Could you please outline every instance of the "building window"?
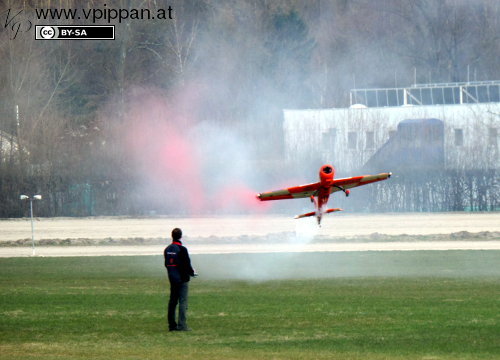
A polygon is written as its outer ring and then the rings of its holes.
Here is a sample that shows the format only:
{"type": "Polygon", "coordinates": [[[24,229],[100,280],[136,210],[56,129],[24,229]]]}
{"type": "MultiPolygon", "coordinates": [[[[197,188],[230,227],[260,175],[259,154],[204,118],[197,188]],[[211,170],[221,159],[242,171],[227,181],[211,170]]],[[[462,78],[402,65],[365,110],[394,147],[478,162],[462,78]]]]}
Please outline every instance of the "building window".
{"type": "Polygon", "coordinates": [[[463,146],[463,130],[461,129],[455,129],[454,132],[454,145],[457,146],[463,146]]]}
{"type": "Polygon", "coordinates": [[[348,148],[351,149],[357,149],[357,133],[355,132],[348,132],[348,148]]]}
{"type": "Polygon", "coordinates": [[[330,149],[334,149],[336,144],[337,129],[336,128],[332,128],[322,134],[322,144],[324,148],[328,150],[330,149]]]}
{"type": "Polygon", "coordinates": [[[489,128],[488,137],[488,145],[495,147],[499,146],[498,145],[498,133],[497,128],[489,128]]]}
{"type": "Polygon", "coordinates": [[[374,132],[372,131],[367,131],[366,134],[366,141],[365,148],[368,149],[373,149],[375,146],[374,136],[374,132]]]}

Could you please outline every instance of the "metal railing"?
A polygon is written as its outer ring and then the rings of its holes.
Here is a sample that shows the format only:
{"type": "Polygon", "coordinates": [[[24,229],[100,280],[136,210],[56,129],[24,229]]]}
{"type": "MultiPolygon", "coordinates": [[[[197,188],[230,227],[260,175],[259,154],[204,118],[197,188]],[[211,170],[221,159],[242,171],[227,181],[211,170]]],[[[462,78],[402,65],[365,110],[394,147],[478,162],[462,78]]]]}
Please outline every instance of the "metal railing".
{"type": "Polygon", "coordinates": [[[462,104],[500,102],[500,81],[483,81],[479,82],[455,83],[415,84],[410,87],[400,88],[359,89],[350,89],[350,105],[361,104],[370,107],[379,107],[413,105],[462,104]]]}

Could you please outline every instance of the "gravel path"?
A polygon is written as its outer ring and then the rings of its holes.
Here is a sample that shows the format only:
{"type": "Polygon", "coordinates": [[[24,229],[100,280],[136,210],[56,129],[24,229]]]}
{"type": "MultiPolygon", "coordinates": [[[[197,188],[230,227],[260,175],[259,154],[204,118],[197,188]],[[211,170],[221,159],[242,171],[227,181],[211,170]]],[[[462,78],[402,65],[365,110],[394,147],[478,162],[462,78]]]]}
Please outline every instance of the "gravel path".
{"type": "MultiPolygon", "coordinates": [[[[233,244],[187,245],[191,254],[220,254],[243,253],[312,252],[341,252],[364,251],[408,251],[431,250],[500,250],[500,241],[424,241],[420,242],[380,242],[358,243],[324,243],[302,244],[270,244],[266,246],[259,244],[233,244]]],[[[75,256],[121,256],[144,255],[161,255],[165,246],[161,245],[147,245],[145,246],[71,246],[61,247],[57,246],[43,247],[36,247],[35,256],[52,257],[75,256]]],[[[0,257],[25,257],[33,255],[32,248],[24,247],[6,247],[0,249],[0,257]]]]}

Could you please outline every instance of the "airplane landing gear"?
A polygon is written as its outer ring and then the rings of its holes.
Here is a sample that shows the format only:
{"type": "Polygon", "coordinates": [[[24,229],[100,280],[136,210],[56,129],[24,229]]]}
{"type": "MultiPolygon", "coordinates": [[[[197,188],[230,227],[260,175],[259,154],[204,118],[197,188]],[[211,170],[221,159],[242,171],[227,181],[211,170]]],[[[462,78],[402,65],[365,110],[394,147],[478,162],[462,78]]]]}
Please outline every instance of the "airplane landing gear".
{"type": "Polygon", "coordinates": [[[333,186],[339,189],[345,193],[346,197],[348,197],[350,193],[350,191],[348,188],[347,190],[340,186],[336,185],[333,186]]]}

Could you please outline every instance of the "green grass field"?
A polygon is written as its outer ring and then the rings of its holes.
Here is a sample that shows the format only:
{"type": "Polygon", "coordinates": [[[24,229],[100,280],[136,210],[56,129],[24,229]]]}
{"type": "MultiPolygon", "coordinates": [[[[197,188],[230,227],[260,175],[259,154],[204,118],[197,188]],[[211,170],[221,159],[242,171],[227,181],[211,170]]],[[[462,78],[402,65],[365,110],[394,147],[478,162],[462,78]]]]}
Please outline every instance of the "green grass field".
{"type": "MultiPolygon", "coordinates": [[[[305,268],[319,266],[318,273],[327,276],[321,279],[250,281],[224,279],[224,265],[242,264],[247,267],[267,257],[268,262],[276,258],[266,255],[192,256],[193,261],[202,275],[191,282],[190,292],[189,324],[195,331],[187,333],[168,333],[166,323],[167,281],[160,257],[0,258],[0,359],[428,359],[500,359],[500,251],[435,252],[316,254],[303,254],[294,264],[297,275],[303,273],[305,268]],[[330,277],[325,275],[329,263],[331,268],[330,277]],[[384,273],[376,272],[380,268],[390,269],[384,273]],[[425,276],[415,276],[421,269],[425,276]],[[347,267],[359,267],[349,272],[347,267]]],[[[293,266],[288,263],[280,276],[288,275],[293,266]]]]}

